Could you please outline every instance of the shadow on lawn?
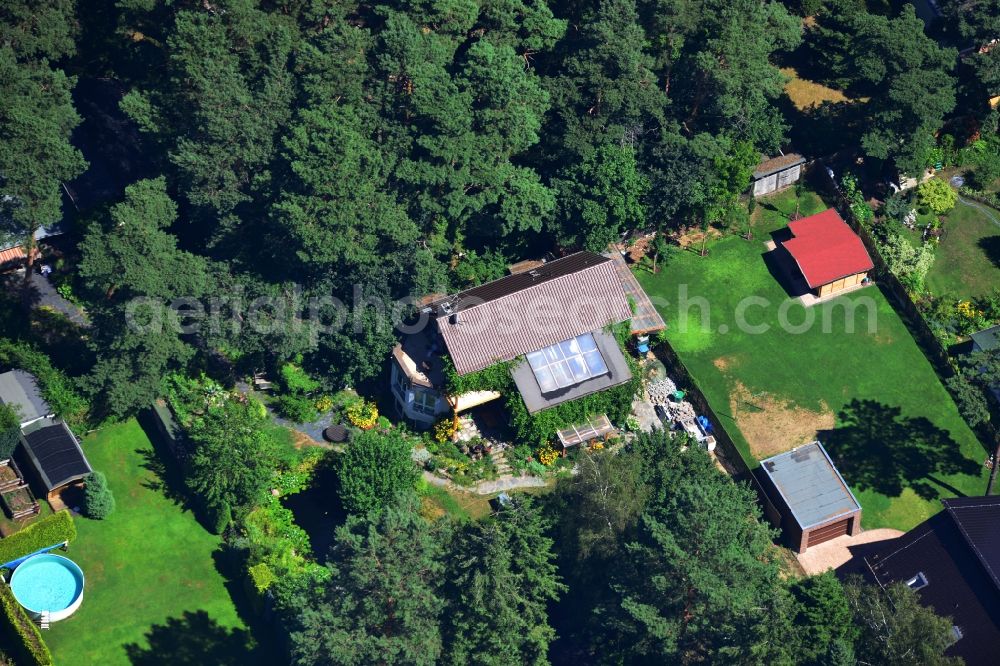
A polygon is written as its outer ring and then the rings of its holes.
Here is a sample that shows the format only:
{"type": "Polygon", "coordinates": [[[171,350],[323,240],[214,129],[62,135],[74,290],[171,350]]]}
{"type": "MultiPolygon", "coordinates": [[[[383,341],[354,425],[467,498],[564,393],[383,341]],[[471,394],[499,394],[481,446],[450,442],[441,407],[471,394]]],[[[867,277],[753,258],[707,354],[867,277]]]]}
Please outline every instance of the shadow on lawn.
{"type": "Polygon", "coordinates": [[[940,481],[936,475],[975,474],[980,470],[976,463],[963,457],[958,443],[944,430],[939,428],[925,418],[908,418],[901,416],[900,408],[887,406],[876,401],[854,399],[838,415],[839,427],[822,432],[820,436],[849,485],[864,490],[872,490],[890,497],[898,497],[907,486],[925,500],[940,496],[937,485],[961,496],[957,489],[940,481]]]}
{"type": "Polygon", "coordinates": [[[1000,268],[1000,235],[984,237],[980,239],[977,244],[987,257],[996,267],[1000,268]]]}
{"type": "Polygon", "coordinates": [[[143,458],[142,468],[151,472],[154,478],[143,480],[142,486],[163,494],[167,498],[183,509],[193,511],[197,517],[199,513],[192,504],[178,466],[169,449],[153,422],[153,417],[150,410],[145,410],[137,415],[137,420],[153,447],[136,450],[143,458]]]}
{"type": "Polygon", "coordinates": [[[809,288],[796,265],[794,260],[785,248],[779,245],[775,249],[762,253],[761,257],[768,271],[772,277],[784,290],[789,298],[798,298],[809,292],[809,288]]]}
{"type": "Polygon", "coordinates": [[[175,666],[201,666],[209,663],[218,666],[244,666],[257,660],[252,639],[247,630],[223,628],[203,610],[185,612],[181,618],[168,618],[165,624],[153,625],[146,635],[148,647],[134,643],[125,645],[126,653],[133,666],[159,666],[166,663],[175,666]]]}

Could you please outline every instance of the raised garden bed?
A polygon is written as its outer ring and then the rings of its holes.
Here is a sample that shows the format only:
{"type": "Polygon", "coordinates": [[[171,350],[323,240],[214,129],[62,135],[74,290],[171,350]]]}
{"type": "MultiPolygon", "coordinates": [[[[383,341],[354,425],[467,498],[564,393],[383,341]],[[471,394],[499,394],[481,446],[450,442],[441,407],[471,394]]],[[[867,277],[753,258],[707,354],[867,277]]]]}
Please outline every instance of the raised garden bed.
{"type": "Polygon", "coordinates": [[[6,515],[13,520],[19,520],[37,515],[40,510],[40,506],[31,493],[20,472],[13,460],[7,460],[0,463],[0,491],[6,515]]]}

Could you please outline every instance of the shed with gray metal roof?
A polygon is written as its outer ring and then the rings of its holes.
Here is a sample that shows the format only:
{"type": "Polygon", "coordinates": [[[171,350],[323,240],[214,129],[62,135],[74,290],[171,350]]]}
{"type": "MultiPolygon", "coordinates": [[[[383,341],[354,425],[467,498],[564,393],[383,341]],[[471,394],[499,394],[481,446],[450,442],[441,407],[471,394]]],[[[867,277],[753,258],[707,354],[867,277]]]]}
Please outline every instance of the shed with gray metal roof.
{"type": "Polygon", "coordinates": [[[802,552],[809,546],[846,534],[854,534],[860,531],[861,507],[820,442],[816,441],[761,461],[761,467],[776,494],[777,503],[784,508],[783,524],[795,550],[802,552]]]}

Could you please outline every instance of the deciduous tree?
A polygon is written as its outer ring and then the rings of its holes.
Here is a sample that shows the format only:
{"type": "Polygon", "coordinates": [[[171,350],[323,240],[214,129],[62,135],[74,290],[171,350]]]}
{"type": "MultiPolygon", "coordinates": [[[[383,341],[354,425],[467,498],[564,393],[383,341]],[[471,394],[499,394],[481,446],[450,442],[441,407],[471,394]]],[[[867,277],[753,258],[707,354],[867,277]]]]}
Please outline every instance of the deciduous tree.
{"type": "Polygon", "coordinates": [[[571,248],[581,248],[601,252],[612,242],[617,242],[621,234],[641,227],[645,221],[644,198],[649,189],[649,180],[638,171],[634,152],[630,148],[606,144],[593,152],[580,163],[572,167],[555,184],[560,197],[559,225],[556,232],[561,245],[571,248]]]}
{"type": "Polygon", "coordinates": [[[855,580],[844,588],[860,634],[856,647],[856,654],[859,662],[883,664],[887,666],[903,666],[917,663],[932,666],[956,666],[964,662],[959,658],[945,656],[944,652],[954,641],[951,620],[935,614],[933,610],[920,604],[917,593],[901,582],[884,589],[855,580]]]}
{"type": "Polygon", "coordinates": [[[373,511],[379,511],[413,488],[417,472],[411,457],[412,443],[398,428],[384,432],[373,430],[364,431],[353,437],[343,453],[334,460],[337,474],[338,493],[346,509],[353,513],[363,514],[373,511]]]}

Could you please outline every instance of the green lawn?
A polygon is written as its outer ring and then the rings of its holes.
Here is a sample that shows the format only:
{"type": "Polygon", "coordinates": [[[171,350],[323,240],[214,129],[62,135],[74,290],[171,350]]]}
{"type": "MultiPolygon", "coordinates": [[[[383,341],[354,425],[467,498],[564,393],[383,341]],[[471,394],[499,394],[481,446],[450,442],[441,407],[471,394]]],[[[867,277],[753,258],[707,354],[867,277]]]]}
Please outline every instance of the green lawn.
{"type": "Polygon", "coordinates": [[[204,663],[252,663],[255,657],[247,647],[248,637],[214,559],[221,540],[203,529],[193,516],[169,497],[156,470],[161,466],[149,440],[135,419],[106,429],[84,441],[84,449],[93,467],[105,473],[117,501],[116,512],[103,522],[77,517],[78,539],[71,544],[69,555],[82,567],[87,582],[81,609],[71,618],[56,624],[44,635],[58,664],[199,663],[187,660],[203,655],[204,663]]]}
{"type": "MultiPolygon", "coordinates": [[[[1000,226],[991,222],[986,213],[969,205],[959,202],[944,222],[945,235],[937,250],[935,261],[926,278],[926,286],[933,293],[940,296],[948,295],[963,299],[967,299],[984,295],[1000,287],[1000,226]]],[[[992,211],[995,217],[1000,221],[1000,211],[992,211]]]]}
{"type": "MultiPolygon", "coordinates": [[[[668,323],[668,337],[749,463],[820,437],[864,508],[863,525],[869,528],[888,526],[906,530],[940,510],[939,497],[981,494],[985,488],[984,452],[895,311],[876,287],[867,288],[807,310],[789,298],[762,258],[772,231],[783,228],[795,206],[795,193],[787,192],[760,204],[752,242],[733,235],[710,243],[707,258],[688,251],[680,254],[658,276],[639,271],[639,281],[651,296],[668,301],[660,308],[668,323]],[[738,305],[747,295],[762,298],[746,309],[744,321],[752,325],[769,325],[767,332],[740,331],[736,315],[738,305]],[[710,308],[707,322],[695,306],[685,316],[680,308],[682,287],[687,288],[687,299],[704,298],[710,308]],[[778,326],[782,303],[788,323],[800,325],[807,316],[815,317],[815,324],[803,332],[791,333],[778,326]],[[847,332],[848,305],[854,307],[854,331],[847,332]]],[[[807,193],[799,206],[804,215],[826,208],[816,195],[807,193]]]]}

